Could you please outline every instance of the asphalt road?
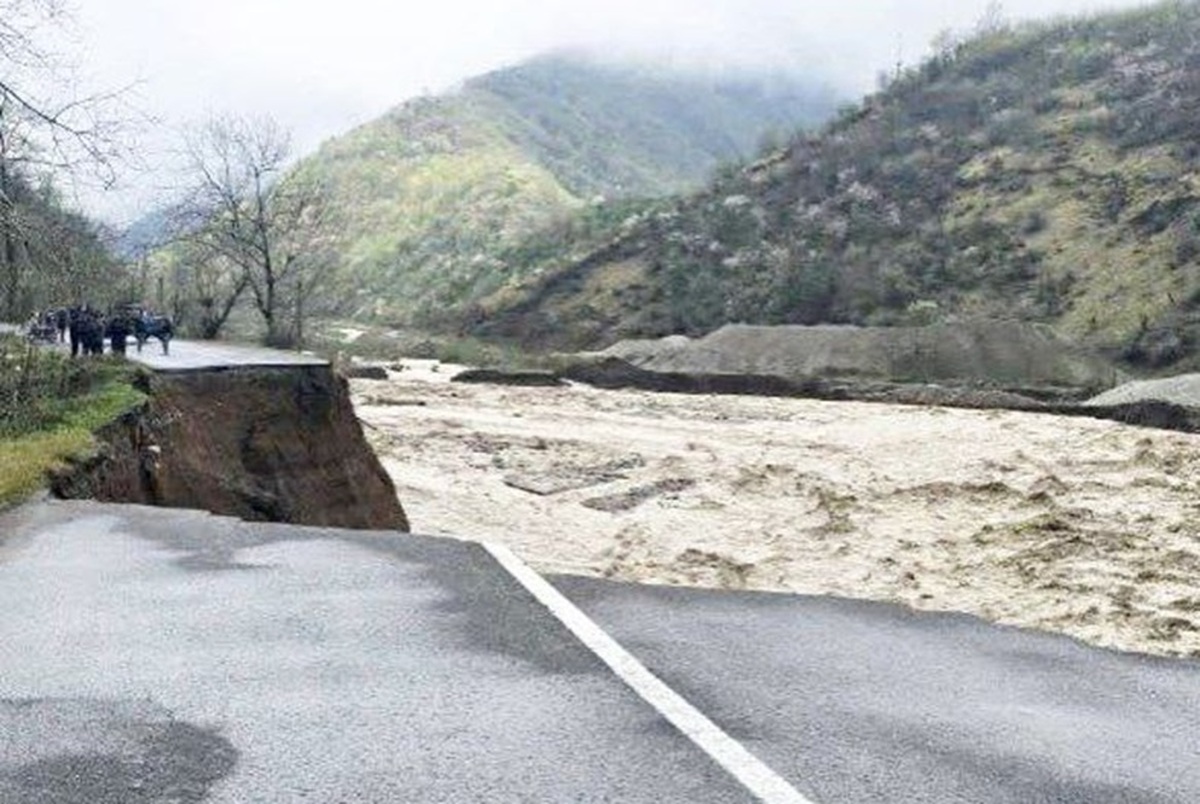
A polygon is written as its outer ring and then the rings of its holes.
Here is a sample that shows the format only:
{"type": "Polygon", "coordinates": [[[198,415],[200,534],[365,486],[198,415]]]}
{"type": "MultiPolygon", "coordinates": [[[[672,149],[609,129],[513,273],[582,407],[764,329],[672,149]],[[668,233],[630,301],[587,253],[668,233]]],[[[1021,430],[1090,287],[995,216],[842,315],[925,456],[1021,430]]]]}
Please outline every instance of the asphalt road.
{"type": "Polygon", "coordinates": [[[647,666],[777,771],[820,802],[986,802],[990,804],[1200,802],[1200,662],[1161,659],[1099,650],[1064,637],[989,625],[975,618],[953,614],[924,614],[884,604],[775,594],[724,593],[619,584],[559,576],[553,583],[647,666]]]}
{"type": "Polygon", "coordinates": [[[154,338],[147,342],[142,352],[138,353],[131,337],[127,351],[128,358],[159,371],[186,371],[238,366],[329,365],[327,360],[307,354],[217,341],[193,341],[173,339],[169,345],[168,354],[164,354],[160,342],[154,338]]]}
{"type": "MultiPolygon", "coordinates": [[[[135,339],[131,336],[127,340],[127,358],[159,371],[188,371],[245,366],[329,365],[327,360],[310,354],[218,341],[197,341],[174,339],[169,344],[168,353],[164,354],[161,342],[151,338],[145,345],[141,353],[137,352],[135,339]]],[[[17,325],[0,323],[0,334],[22,334],[25,328],[17,325]]],[[[65,351],[67,344],[46,344],[65,351]]],[[[107,337],[104,345],[106,354],[111,349],[107,337]]]]}
{"type": "MultiPolygon", "coordinates": [[[[431,538],[244,523],[191,512],[73,502],[38,503],[0,519],[0,802],[445,802],[737,802],[754,800],[745,787],[627,686],[479,545],[431,538]]],[[[553,583],[652,670],[798,791],[784,802],[1192,802],[1200,800],[1200,665],[1095,651],[1067,639],[993,627],[962,616],[916,614],[894,607],[828,599],[640,587],[555,577],[553,583]]]]}
{"type": "Polygon", "coordinates": [[[620,682],[499,569],[480,547],[452,541],[241,523],[195,513],[81,503],[56,503],[0,522],[0,702],[0,803],[115,804],[186,802],[739,802],[752,800],[739,785],[620,682]]]}

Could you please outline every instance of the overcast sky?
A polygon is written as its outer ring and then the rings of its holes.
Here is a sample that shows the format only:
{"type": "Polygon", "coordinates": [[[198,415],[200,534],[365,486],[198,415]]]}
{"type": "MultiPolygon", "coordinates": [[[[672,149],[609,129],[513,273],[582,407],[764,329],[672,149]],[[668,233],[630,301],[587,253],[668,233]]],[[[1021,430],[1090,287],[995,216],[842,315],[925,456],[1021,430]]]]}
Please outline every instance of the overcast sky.
{"type": "MultiPolygon", "coordinates": [[[[145,147],[152,150],[168,142],[160,130],[216,113],[269,114],[293,132],[296,148],[301,153],[417,94],[443,91],[464,79],[551,49],[580,46],[688,65],[775,66],[811,72],[856,95],[870,91],[877,74],[898,62],[917,63],[927,54],[929,40],[942,29],[968,30],[983,16],[989,0],[573,0],[420,0],[405,2],[361,0],[73,0],[87,74],[100,85],[114,87],[137,81],[135,103],[162,121],[159,132],[147,138],[145,147]]],[[[1118,0],[1003,0],[1003,15],[1014,20],[1145,4],[1118,0]]],[[[129,181],[141,189],[123,194],[124,204],[86,198],[87,207],[123,217],[137,213],[128,198],[145,205],[148,191],[160,179],[144,176],[129,181]]]]}

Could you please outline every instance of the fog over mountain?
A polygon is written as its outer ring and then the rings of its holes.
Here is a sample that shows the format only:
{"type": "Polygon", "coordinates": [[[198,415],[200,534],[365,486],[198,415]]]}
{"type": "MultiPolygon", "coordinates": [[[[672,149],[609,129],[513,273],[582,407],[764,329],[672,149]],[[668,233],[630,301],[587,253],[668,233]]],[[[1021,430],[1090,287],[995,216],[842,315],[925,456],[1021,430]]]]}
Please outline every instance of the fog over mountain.
{"type": "MultiPolygon", "coordinates": [[[[348,0],[335,4],[288,0],[211,0],[205,3],[163,3],[159,0],[92,0],[76,3],[77,35],[85,47],[84,71],[98,86],[123,86],[137,81],[132,99],[162,123],[146,133],[144,148],[151,166],[164,162],[170,141],[163,129],[218,112],[271,115],[292,131],[300,154],[412,96],[442,91],[470,77],[556,48],[586,48],[613,58],[634,58],[670,66],[717,70],[743,68],[784,70],[816,75],[852,96],[871,90],[878,73],[922,60],[932,37],[945,29],[967,31],[988,15],[1022,19],[1139,5],[1143,3],[1084,0],[850,0],[835,4],[798,3],[793,0],[653,0],[573,0],[569,2],[452,0],[420,5],[348,0]]],[[[137,178],[139,190],[86,196],[84,205],[111,218],[135,217],[170,178],[160,175],[137,178]]]]}

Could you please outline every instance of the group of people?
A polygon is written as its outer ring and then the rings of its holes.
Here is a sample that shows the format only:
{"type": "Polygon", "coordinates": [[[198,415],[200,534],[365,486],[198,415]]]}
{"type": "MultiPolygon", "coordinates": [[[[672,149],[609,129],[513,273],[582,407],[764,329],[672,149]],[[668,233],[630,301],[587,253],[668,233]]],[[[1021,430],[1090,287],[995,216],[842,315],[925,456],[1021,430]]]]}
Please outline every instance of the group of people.
{"type": "Polygon", "coordinates": [[[132,335],[137,339],[139,353],[146,338],[157,337],[162,342],[164,354],[168,352],[168,342],[174,331],[169,318],[154,315],[142,307],[115,308],[107,316],[87,302],[70,307],[54,308],[33,316],[27,329],[31,339],[47,342],[69,343],[72,357],[82,355],[101,355],[104,351],[104,342],[107,337],[112,354],[125,355],[128,338],[132,335]]]}
{"type": "Polygon", "coordinates": [[[65,309],[51,309],[32,315],[26,324],[25,331],[27,336],[31,341],[48,343],[61,342],[65,341],[65,334],[67,327],[67,318],[65,309]]]}

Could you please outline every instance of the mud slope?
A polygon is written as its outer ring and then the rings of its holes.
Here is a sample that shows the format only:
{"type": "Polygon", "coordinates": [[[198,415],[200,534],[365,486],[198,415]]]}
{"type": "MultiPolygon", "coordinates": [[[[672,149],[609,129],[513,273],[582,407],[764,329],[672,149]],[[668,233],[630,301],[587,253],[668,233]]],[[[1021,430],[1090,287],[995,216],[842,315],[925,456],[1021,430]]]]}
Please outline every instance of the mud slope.
{"type": "Polygon", "coordinates": [[[65,469],[52,479],[52,491],[59,496],[204,510],[245,519],[352,528],[409,530],[408,521],[391,481],[364,438],[344,384],[327,365],[193,371],[148,375],[149,403],[100,432],[101,448],[95,458],[65,469]]]}

